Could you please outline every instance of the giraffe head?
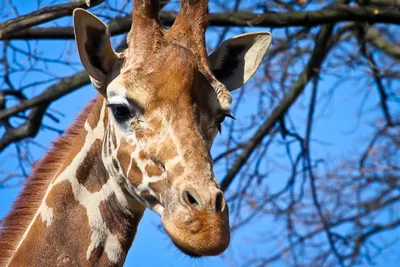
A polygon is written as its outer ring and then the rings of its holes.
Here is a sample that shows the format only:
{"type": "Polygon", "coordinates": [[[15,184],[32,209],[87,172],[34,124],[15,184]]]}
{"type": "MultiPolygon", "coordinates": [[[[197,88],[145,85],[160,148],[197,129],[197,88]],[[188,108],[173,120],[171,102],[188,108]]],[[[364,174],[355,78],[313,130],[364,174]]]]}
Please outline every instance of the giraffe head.
{"type": "Polygon", "coordinates": [[[175,245],[186,254],[193,256],[217,255],[227,249],[230,239],[228,208],[214,175],[210,153],[211,146],[224,118],[229,116],[231,97],[229,92],[238,88],[248,81],[258,68],[269,46],[271,38],[267,32],[240,35],[224,42],[213,54],[207,56],[205,44],[205,32],[208,22],[208,0],[181,0],[181,10],[171,28],[167,29],[161,26],[158,19],[158,0],[135,0],[132,27],[127,39],[128,47],[123,53],[115,53],[111,46],[109,29],[105,24],[85,10],[79,9],[74,11],[75,33],[80,57],[83,65],[90,76],[93,85],[104,97],[109,109],[108,128],[102,153],[112,155],[110,177],[123,176],[121,184],[127,192],[147,207],[160,214],[164,228],[175,245]]]}

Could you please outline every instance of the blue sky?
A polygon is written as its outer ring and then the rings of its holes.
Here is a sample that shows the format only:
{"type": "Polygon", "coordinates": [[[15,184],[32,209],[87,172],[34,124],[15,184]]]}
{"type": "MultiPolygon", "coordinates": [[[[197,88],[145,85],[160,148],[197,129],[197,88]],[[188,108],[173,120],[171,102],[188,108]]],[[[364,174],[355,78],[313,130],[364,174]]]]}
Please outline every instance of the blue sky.
{"type": "MultiPolygon", "coordinates": [[[[374,128],[368,123],[381,116],[376,108],[378,104],[378,96],[373,88],[367,88],[357,80],[352,80],[341,85],[323,106],[318,106],[316,114],[317,122],[315,126],[314,136],[322,142],[313,142],[313,152],[317,157],[332,158],[337,162],[361,150],[374,128]],[[364,110],[376,110],[367,113],[367,117],[364,116],[361,122],[357,119],[362,97],[367,90],[369,94],[365,102],[364,110]]],[[[270,218],[261,217],[234,233],[230,248],[221,256],[197,260],[190,259],[178,251],[172,244],[168,237],[160,228],[160,219],[158,215],[147,210],[137,233],[136,239],[129,253],[126,266],[240,266],[248,257],[274,253],[274,247],[264,245],[258,241],[268,231],[275,232],[276,222],[270,218]]],[[[54,124],[46,118],[45,122],[60,129],[64,129],[71,124],[76,116],[91,98],[95,98],[96,92],[90,85],[85,87],[55,102],[50,108],[62,111],[65,115],[59,124],[54,124]]],[[[256,111],[258,93],[251,89],[255,86],[251,83],[244,88],[246,96],[235,114],[239,125],[248,123],[249,119],[256,111]]],[[[299,130],[304,129],[307,112],[305,108],[309,102],[310,86],[309,86],[290,111],[291,119],[299,130]]],[[[21,188],[19,185],[14,187],[0,189],[0,218],[6,214],[21,188]]],[[[57,57],[64,47],[62,41],[42,41],[39,47],[46,57],[57,57]]],[[[16,167],[15,151],[13,146],[0,155],[0,164],[8,170],[13,171],[16,167]]],[[[325,100],[332,86],[337,80],[331,75],[323,75],[320,81],[319,98],[325,100]]],[[[42,129],[35,140],[46,147],[57,137],[55,133],[42,129]]],[[[282,160],[282,148],[274,147],[267,155],[270,160],[269,166],[282,160]]],[[[56,73],[61,76],[67,76],[75,72],[72,68],[60,65],[52,68],[51,72],[56,73]]],[[[270,179],[271,186],[279,187],[286,173],[278,170],[270,179]]],[[[25,77],[17,74],[14,79],[23,83],[35,81],[41,74],[34,73],[25,77]]],[[[394,266],[399,259],[384,256],[380,258],[378,265],[385,266],[394,266]]],[[[211,154],[218,155],[222,150],[218,145],[223,139],[223,135],[216,138],[216,145],[211,154]]],[[[46,150],[36,147],[33,152],[38,159],[46,150]]],[[[215,34],[210,30],[208,34],[209,41],[215,42],[215,34]]],[[[215,170],[220,180],[223,176],[223,168],[215,170]]],[[[25,42],[14,42],[17,46],[25,47],[25,42]]],[[[73,55],[71,61],[79,62],[77,56],[73,55]]],[[[362,74],[364,70],[355,70],[353,74],[362,74]]],[[[74,49],[74,42],[69,42],[68,46],[74,49]]],[[[240,92],[238,91],[233,94],[236,100],[240,92]]],[[[248,29],[248,31],[259,31],[263,29],[248,29]]],[[[389,249],[388,254],[393,250],[398,254],[399,250],[389,249]]],[[[226,132],[229,121],[224,124],[226,132]]],[[[286,266],[281,261],[277,266],[286,266]]],[[[33,10],[27,5],[25,10],[33,10]]],[[[280,34],[278,30],[272,34],[280,34]]],[[[79,65],[75,69],[82,69],[79,65]]]]}

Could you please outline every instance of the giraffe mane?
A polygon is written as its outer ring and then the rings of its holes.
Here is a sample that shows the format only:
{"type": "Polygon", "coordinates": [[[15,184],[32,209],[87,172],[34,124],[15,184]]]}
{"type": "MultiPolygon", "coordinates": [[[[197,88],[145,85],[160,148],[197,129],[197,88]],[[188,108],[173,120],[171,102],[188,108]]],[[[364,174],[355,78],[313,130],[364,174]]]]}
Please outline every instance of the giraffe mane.
{"type": "Polygon", "coordinates": [[[35,215],[42,202],[46,192],[55,174],[61,167],[71,149],[75,142],[76,137],[81,133],[85,122],[98,98],[94,98],[79,115],[75,121],[68,129],[65,134],[52,143],[51,148],[41,160],[34,164],[33,170],[17,199],[13,204],[12,209],[0,223],[0,266],[4,266],[12,255],[24,233],[35,215]]]}

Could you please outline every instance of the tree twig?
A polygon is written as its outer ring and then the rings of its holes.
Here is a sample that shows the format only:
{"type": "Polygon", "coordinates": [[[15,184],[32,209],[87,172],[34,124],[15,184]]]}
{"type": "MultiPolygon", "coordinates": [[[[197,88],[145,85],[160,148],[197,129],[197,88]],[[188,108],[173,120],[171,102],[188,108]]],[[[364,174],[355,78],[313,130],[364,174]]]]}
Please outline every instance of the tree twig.
{"type": "Polygon", "coordinates": [[[225,191],[233,181],[235,177],[247,161],[255,149],[262,141],[265,136],[269,133],[272,128],[281,118],[292,105],[300,95],[309,81],[320,69],[322,63],[332,46],[328,40],[332,33],[333,25],[329,23],[329,25],[322,27],[315,43],[315,47],[306,67],[295,84],[293,86],[278,105],[272,112],[268,119],[262,124],[252,138],[248,141],[246,146],[236,160],[229,171],[221,182],[221,189],[225,191]]]}
{"type": "MultiPolygon", "coordinates": [[[[350,7],[346,5],[335,5],[331,7],[316,11],[294,12],[287,12],[256,14],[248,12],[224,13],[214,13],[210,15],[210,26],[224,26],[273,27],[277,28],[281,27],[300,26],[318,26],[322,24],[335,23],[347,21],[358,21],[374,23],[390,23],[400,25],[400,13],[399,9],[371,7],[350,7]]],[[[50,28],[33,28],[11,34],[4,37],[0,36],[0,40],[13,39],[13,40],[20,39],[29,40],[36,39],[74,39],[73,27],[60,27],[50,28]]],[[[131,26],[132,19],[130,15],[123,17],[118,17],[110,21],[109,25],[110,29],[111,35],[116,35],[128,32],[131,26]]],[[[160,19],[164,25],[172,25],[177,14],[173,12],[160,12],[160,19]]]]}
{"type": "Polygon", "coordinates": [[[17,32],[27,29],[31,27],[35,26],[60,18],[67,16],[72,14],[73,10],[77,8],[87,8],[96,6],[103,2],[103,0],[96,0],[92,1],[88,0],[81,0],[79,1],[70,3],[47,7],[41,9],[23,16],[18,17],[4,22],[0,24],[0,39],[4,40],[8,38],[17,32]]]}

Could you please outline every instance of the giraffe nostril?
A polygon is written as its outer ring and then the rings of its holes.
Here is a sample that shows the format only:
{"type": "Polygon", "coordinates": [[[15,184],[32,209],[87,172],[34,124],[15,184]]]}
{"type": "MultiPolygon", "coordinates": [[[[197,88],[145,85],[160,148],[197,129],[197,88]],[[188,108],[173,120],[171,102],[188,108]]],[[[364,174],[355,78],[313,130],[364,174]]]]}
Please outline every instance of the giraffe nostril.
{"type": "Polygon", "coordinates": [[[218,213],[223,211],[225,207],[226,204],[225,201],[223,194],[221,191],[218,191],[216,195],[215,204],[215,211],[218,213]]]}
{"type": "Polygon", "coordinates": [[[187,192],[187,197],[189,202],[192,206],[197,207],[199,205],[197,201],[191,194],[187,192]]]}
{"type": "Polygon", "coordinates": [[[213,189],[204,190],[199,192],[199,191],[192,188],[186,188],[181,195],[181,203],[182,203],[191,208],[200,210],[202,209],[206,209],[213,212],[220,213],[224,211],[226,207],[225,199],[222,191],[213,189]]]}
{"type": "Polygon", "coordinates": [[[199,208],[200,204],[197,198],[193,192],[190,192],[193,190],[184,190],[183,195],[183,201],[190,206],[195,208],[199,208]]]}

